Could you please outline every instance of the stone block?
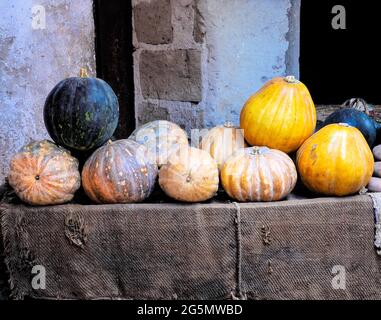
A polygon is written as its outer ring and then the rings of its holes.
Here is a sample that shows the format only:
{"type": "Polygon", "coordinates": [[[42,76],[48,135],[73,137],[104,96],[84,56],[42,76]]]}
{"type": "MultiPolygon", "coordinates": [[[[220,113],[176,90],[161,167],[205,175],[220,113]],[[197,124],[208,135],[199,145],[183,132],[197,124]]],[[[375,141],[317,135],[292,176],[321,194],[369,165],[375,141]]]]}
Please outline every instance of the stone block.
{"type": "Polygon", "coordinates": [[[173,39],[173,31],[171,19],[171,5],[170,0],[152,0],[148,2],[144,1],[137,4],[133,9],[135,30],[138,42],[155,45],[172,43],[173,39]]]}
{"type": "Polygon", "coordinates": [[[142,102],[138,104],[137,109],[137,115],[138,125],[141,125],[151,121],[158,120],[169,120],[169,115],[168,110],[164,107],[163,107],[158,104],[156,104],[148,102],[142,102]]]}
{"type": "Polygon", "coordinates": [[[198,102],[202,100],[202,87],[201,64],[201,51],[193,49],[187,50],[180,49],[178,50],[142,51],[140,58],[140,80],[142,93],[145,98],[159,99],[175,101],[181,101],[198,102]]]}

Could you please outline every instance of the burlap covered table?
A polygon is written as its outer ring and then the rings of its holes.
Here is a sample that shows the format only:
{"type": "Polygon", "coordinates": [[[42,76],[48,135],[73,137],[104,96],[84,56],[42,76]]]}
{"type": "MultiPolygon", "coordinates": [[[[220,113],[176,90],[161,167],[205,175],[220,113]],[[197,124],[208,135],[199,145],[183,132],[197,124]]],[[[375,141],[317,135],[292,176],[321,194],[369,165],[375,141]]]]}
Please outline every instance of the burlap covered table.
{"type": "Polygon", "coordinates": [[[127,299],[309,299],[381,299],[381,284],[380,261],[374,249],[374,217],[372,200],[367,194],[344,198],[324,198],[265,203],[238,204],[233,203],[177,204],[85,205],[72,204],[49,207],[31,207],[20,204],[1,204],[1,228],[5,251],[5,260],[9,273],[12,298],[33,297],[38,298],[83,299],[112,298],[127,299]],[[46,290],[36,290],[31,285],[32,267],[41,264],[46,270],[46,290]],[[335,288],[332,284],[336,270],[345,270],[345,290],[335,288]]]}

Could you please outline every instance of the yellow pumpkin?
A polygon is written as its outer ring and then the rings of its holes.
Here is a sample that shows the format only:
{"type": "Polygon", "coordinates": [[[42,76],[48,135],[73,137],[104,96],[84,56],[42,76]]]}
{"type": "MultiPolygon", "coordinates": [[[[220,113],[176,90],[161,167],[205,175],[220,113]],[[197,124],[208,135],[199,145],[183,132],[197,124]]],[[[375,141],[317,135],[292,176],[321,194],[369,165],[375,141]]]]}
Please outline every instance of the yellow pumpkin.
{"type": "Polygon", "coordinates": [[[264,147],[253,147],[239,150],[235,154],[228,158],[222,168],[221,175],[221,179],[223,187],[230,197],[242,202],[247,201],[276,201],[284,198],[294,189],[297,179],[297,172],[294,163],[288,155],[281,151],[264,147]]]}
{"type": "Polygon", "coordinates": [[[310,94],[306,86],[292,76],[281,78],[274,78],[264,85],[259,91],[249,98],[242,110],[240,116],[240,126],[244,131],[245,140],[251,145],[256,146],[265,146],[285,152],[290,153],[297,150],[305,140],[313,134],[316,126],[316,110],[310,94]]]}
{"type": "Polygon", "coordinates": [[[301,179],[306,186],[313,192],[334,196],[343,196],[353,194],[359,191],[368,184],[373,173],[374,161],[372,153],[365,139],[359,130],[346,124],[331,124],[321,129],[306,141],[297,152],[297,165],[301,179]]]}
{"type": "Polygon", "coordinates": [[[213,128],[209,130],[207,134],[202,137],[199,147],[203,150],[208,152],[217,162],[219,170],[221,168],[226,159],[239,149],[247,146],[245,142],[243,134],[241,129],[233,126],[230,122],[226,122],[223,126],[218,126],[213,128]]]}
{"type": "Polygon", "coordinates": [[[187,202],[198,202],[205,201],[213,197],[217,192],[219,184],[219,175],[216,161],[205,151],[191,147],[181,146],[176,152],[171,154],[167,163],[162,166],[159,173],[159,184],[163,191],[170,197],[177,200],[187,202]]]}

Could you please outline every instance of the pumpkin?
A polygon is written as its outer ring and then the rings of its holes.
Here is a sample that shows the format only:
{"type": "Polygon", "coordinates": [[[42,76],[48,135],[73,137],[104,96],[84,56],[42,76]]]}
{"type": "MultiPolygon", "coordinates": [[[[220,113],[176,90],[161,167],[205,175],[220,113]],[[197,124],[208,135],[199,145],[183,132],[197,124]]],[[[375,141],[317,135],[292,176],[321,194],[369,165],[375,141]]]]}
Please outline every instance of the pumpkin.
{"type": "Polygon", "coordinates": [[[264,147],[252,147],[239,150],[227,159],[222,168],[221,175],[222,186],[230,197],[242,202],[249,201],[265,202],[281,200],[291,193],[295,186],[297,179],[297,172],[294,164],[291,158],[285,153],[281,151],[264,147]]]}
{"type": "Polygon", "coordinates": [[[32,205],[50,205],[61,204],[70,201],[74,197],[74,193],[79,189],[81,180],[78,168],[78,161],[66,150],[47,140],[37,142],[33,142],[25,146],[11,158],[8,180],[10,185],[21,200],[32,205]]]}
{"type": "Polygon", "coordinates": [[[381,161],[381,145],[378,145],[374,147],[372,151],[373,151],[374,158],[378,161],[381,161]]]}
{"type": "Polygon", "coordinates": [[[227,122],[222,126],[218,126],[211,129],[202,137],[199,147],[203,150],[208,152],[216,161],[220,170],[222,166],[226,159],[230,156],[237,150],[246,146],[243,134],[241,129],[234,127],[231,123],[227,122]]]}
{"type": "Polygon", "coordinates": [[[168,162],[161,167],[159,174],[159,184],[163,191],[170,197],[176,200],[187,202],[198,202],[205,201],[213,197],[217,192],[219,184],[219,175],[216,161],[205,151],[191,147],[183,146],[169,156],[168,162]]]}
{"type": "Polygon", "coordinates": [[[148,150],[143,146],[132,140],[125,139],[110,142],[96,150],[85,163],[82,173],[82,183],[85,191],[89,198],[97,203],[127,203],[140,202],[146,199],[151,193],[154,187],[157,175],[157,166],[149,157],[148,150]]]}
{"type": "Polygon", "coordinates": [[[371,147],[373,146],[376,140],[377,132],[375,125],[375,121],[371,118],[364,112],[358,110],[354,108],[343,108],[345,109],[340,109],[334,112],[325,119],[323,126],[325,126],[334,123],[346,123],[360,130],[361,133],[363,134],[369,145],[371,147]]]}
{"type": "Polygon", "coordinates": [[[374,161],[372,153],[366,140],[358,129],[347,124],[331,124],[323,128],[307,140],[298,151],[296,159],[300,176],[303,182],[311,191],[325,195],[336,196],[343,196],[353,194],[359,191],[367,185],[373,173],[374,167],[374,161]]]}
{"type": "Polygon", "coordinates": [[[87,151],[103,145],[113,134],[118,124],[119,110],[118,99],[111,87],[104,81],[100,79],[87,77],[86,73],[83,69],[80,77],[74,77],[66,79],[57,84],[49,94],[46,100],[44,108],[44,120],[48,133],[55,142],[71,150],[87,151]]]}
{"type": "Polygon", "coordinates": [[[158,120],[149,122],[138,128],[133,132],[129,138],[147,147],[151,155],[156,158],[156,162],[159,167],[167,162],[169,155],[177,150],[180,146],[184,145],[188,146],[188,140],[187,133],[176,124],[165,120],[158,120]]]}
{"type": "Polygon", "coordinates": [[[313,134],[316,124],[316,110],[309,91],[303,83],[297,80],[292,76],[275,78],[267,83],[245,103],[240,115],[240,126],[244,131],[244,135],[247,142],[253,146],[265,146],[285,152],[290,153],[297,150],[305,140],[313,134]]]}

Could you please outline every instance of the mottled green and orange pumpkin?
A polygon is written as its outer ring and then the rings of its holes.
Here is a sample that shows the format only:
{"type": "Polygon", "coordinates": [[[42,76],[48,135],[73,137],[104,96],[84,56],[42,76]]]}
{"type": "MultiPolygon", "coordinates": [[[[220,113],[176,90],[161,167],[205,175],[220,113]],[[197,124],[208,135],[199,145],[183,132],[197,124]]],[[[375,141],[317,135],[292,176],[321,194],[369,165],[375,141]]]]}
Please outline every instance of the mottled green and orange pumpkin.
{"type": "Polygon", "coordinates": [[[356,193],[366,186],[369,182],[372,176],[374,168],[374,158],[367,142],[361,132],[356,128],[344,123],[338,124],[331,124],[321,129],[311,137],[305,141],[297,153],[297,167],[301,178],[303,182],[311,191],[322,194],[332,196],[344,196],[356,193]]]}
{"type": "Polygon", "coordinates": [[[274,78],[268,82],[245,103],[240,115],[240,126],[244,131],[244,135],[247,142],[253,146],[265,146],[285,152],[290,153],[297,150],[305,140],[313,134],[316,126],[316,110],[312,99],[307,87],[293,76],[274,78]]]}
{"type": "Polygon", "coordinates": [[[81,180],[78,168],[78,161],[66,150],[47,140],[37,142],[33,142],[25,146],[11,158],[8,179],[10,185],[21,200],[32,205],[52,205],[61,204],[70,201],[74,197],[74,193],[79,189],[81,180]]]}
{"type": "Polygon", "coordinates": [[[291,158],[283,152],[265,147],[252,147],[239,150],[225,161],[221,173],[221,180],[224,189],[231,198],[242,202],[249,201],[264,202],[281,200],[287,196],[294,188],[297,181],[297,172],[294,164],[291,158]]]}
{"type": "Polygon", "coordinates": [[[104,144],[113,134],[117,126],[119,117],[119,106],[117,97],[111,87],[104,81],[100,79],[88,77],[84,69],[81,69],[81,77],[75,77],[64,79],[55,86],[49,94],[46,100],[44,108],[44,120],[48,133],[55,142],[71,150],[80,151],[86,151],[91,150],[104,144]]]}
{"type": "Polygon", "coordinates": [[[82,183],[85,191],[91,200],[98,203],[129,203],[140,202],[146,199],[151,193],[154,187],[157,175],[157,166],[153,159],[149,155],[147,148],[132,140],[126,139],[110,142],[96,150],[85,163],[82,173],[82,183]]]}

